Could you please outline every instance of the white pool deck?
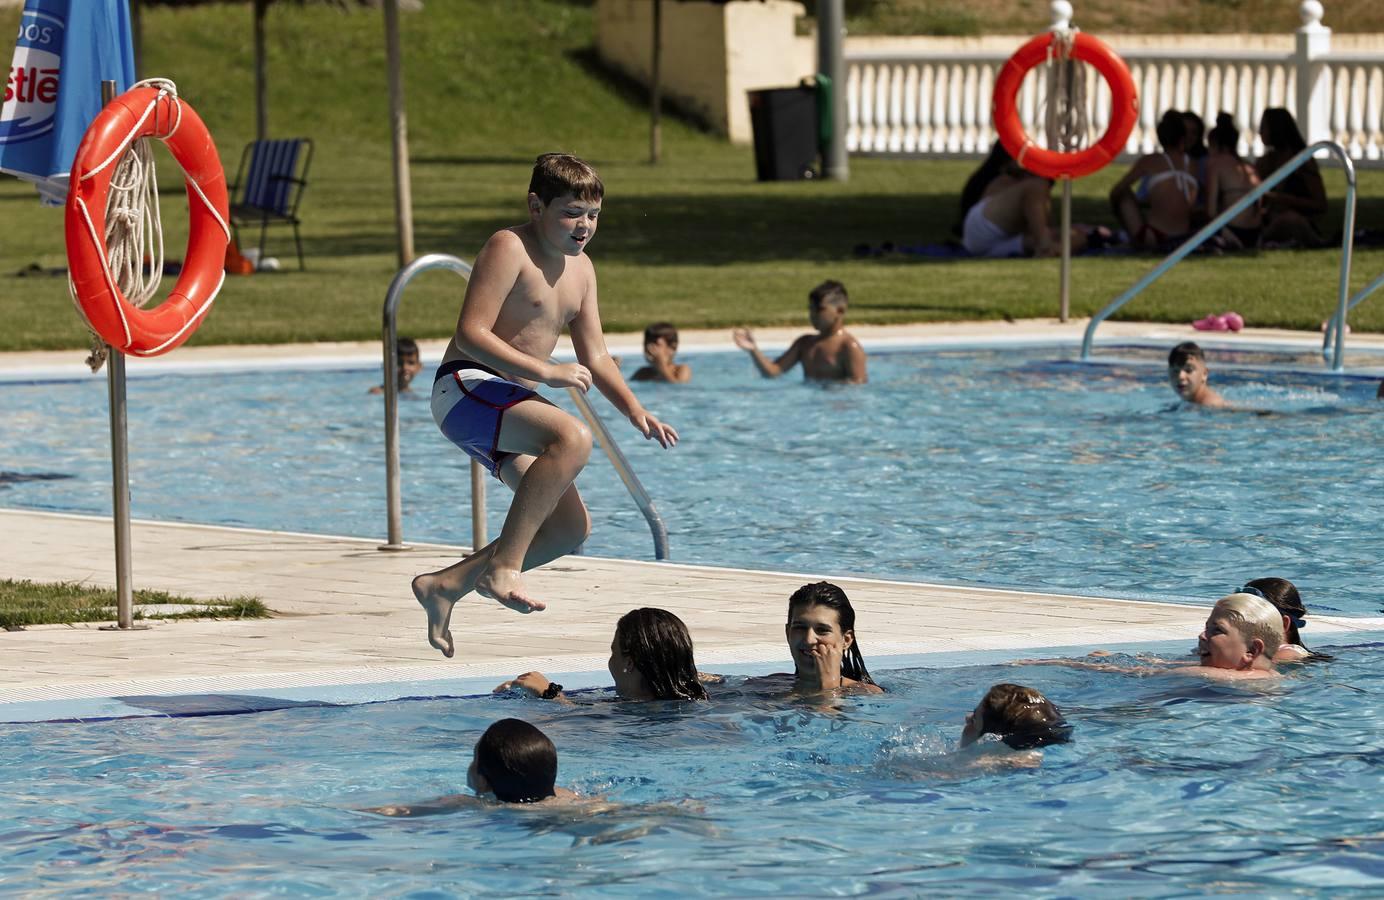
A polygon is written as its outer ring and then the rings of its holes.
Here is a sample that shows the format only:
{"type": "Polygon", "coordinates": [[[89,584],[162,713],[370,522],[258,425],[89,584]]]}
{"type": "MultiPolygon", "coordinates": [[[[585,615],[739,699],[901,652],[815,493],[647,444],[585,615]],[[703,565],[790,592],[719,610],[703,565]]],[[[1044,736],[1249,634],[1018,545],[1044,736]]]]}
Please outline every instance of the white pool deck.
{"type": "MultiPolygon", "coordinates": [[[[135,694],[246,692],[268,687],[498,679],[525,671],[588,672],[604,668],[615,620],[634,606],[670,608],[689,624],[702,668],[776,671],[788,664],[783,633],[787,596],[805,581],[827,578],[844,585],[858,611],[857,633],[872,667],[929,654],[940,660],[964,651],[1023,651],[1057,647],[1101,647],[1194,638],[1204,620],[1206,607],[838,577],[835,564],[812,573],[781,573],[570,556],[529,574],[530,590],[550,603],[546,611],[523,616],[481,598],[466,598],[453,615],[457,657],[444,660],[425,640],[425,618],[408,590],[411,577],[456,560],[464,547],[419,544],[407,552],[380,552],[381,536],[350,538],[138,521],[133,526],[133,575],[136,588],[164,590],[196,598],[258,596],[276,613],[272,618],[246,621],[163,621],[125,633],[92,626],[42,626],[0,634],[0,705],[135,694]]],[[[9,578],[114,585],[113,531],[110,519],[0,508],[0,573],[9,578]]],[[[1079,340],[1082,323],[1033,322],[854,329],[869,346],[891,343],[1079,340]]],[[[259,365],[265,362],[378,358],[378,344],[258,348],[190,348],[159,361],[132,363],[132,371],[169,366],[259,365]]],[[[1101,329],[1102,342],[1135,339],[1169,343],[1320,345],[1320,336],[1248,329],[1238,335],[1196,333],[1190,327],[1110,323],[1101,329]]],[[[0,378],[82,372],[80,351],[0,355],[0,378]]],[[[1384,630],[1384,619],[1312,617],[1312,634],[1327,643],[1346,632],[1384,630]]],[[[726,333],[686,333],[682,341],[688,350],[727,345],[726,333]]],[[[757,333],[764,345],[781,344],[800,330],[766,329],[757,333]]],[[[1384,349],[1384,336],[1351,336],[1349,347],[1384,349]]],[[[611,338],[614,352],[638,354],[637,337],[611,338]]],[[[424,343],[424,359],[437,360],[441,345],[424,343]]]]}

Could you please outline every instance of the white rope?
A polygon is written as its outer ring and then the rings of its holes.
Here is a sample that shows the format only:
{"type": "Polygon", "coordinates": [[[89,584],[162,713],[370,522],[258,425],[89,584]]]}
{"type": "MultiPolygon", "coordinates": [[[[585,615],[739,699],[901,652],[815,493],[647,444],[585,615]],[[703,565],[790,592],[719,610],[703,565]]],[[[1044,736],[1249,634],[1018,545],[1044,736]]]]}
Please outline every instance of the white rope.
{"type": "Polygon", "coordinates": [[[1078,28],[1072,27],[1053,31],[1054,39],[1049,45],[1047,57],[1048,71],[1048,92],[1045,103],[1045,125],[1048,148],[1062,152],[1072,152],[1082,149],[1090,139],[1086,93],[1087,67],[1082,63],[1072,59],[1071,55],[1078,28]]]}
{"type": "MultiPolygon", "coordinates": [[[[107,281],[117,286],[134,307],[143,307],[157,292],[162,278],[165,254],[155,165],[148,137],[133,141],[122,156],[119,150],[82,177],[90,177],[104,169],[119,155],[119,161],[111,178],[106,208],[105,244],[107,249],[107,281]],[[145,266],[146,256],[149,261],[147,272],[145,266]]],[[[158,93],[131,130],[131,135],[140,130],[150,114],[156,116],[155,133],[171,135],[181,123],[181,103],[177,101],[177,86],[168,79],[153,78],[140,81],[132,87],[157,87],[158,93]],[[160,101],[169,96],[173,97],[176,117],[170,128],[159,128],[157,118],[160,101]]],[[[92,351],[86,361],[93,372],[99,370],[106,357],[105,342],[93,332],[92,351]]],[[[75,290],[69,279],[69,287],[76,304],[75,290]]]]}

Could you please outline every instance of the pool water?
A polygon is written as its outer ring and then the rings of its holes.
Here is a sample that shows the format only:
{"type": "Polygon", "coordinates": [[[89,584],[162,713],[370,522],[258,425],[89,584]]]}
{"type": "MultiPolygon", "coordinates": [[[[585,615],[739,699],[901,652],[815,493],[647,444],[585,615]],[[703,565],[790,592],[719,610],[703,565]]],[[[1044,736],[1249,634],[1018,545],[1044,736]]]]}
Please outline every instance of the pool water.
{"type": "MultiPolygon", "coordinates": [[[[1315,612],[1378,614],[1384,573],[1383,405],[1374,400],[1375,380],[1288,371],[1269,353],[1211,353],[1212,381],[1230,400],[1269,414],[1179,408],[1165,380],[1164,348],[1116,351],[1130,358],[1093,366],[1072,362],[1073,348],[1007,348],[874,353],[866,387],[824,387],[803,383],[796,374],[772,381],[759,378],[742,353],[693,355],[690,385],[636,385],[645,405],[680,429],[683,441],[671,452],[643,440],[602,400],[597,403],[663,514],[675,561],[828,574],[989,585],[1145,599],[1208,600],[1264,574],[1292,579],[1315,612]]],[[[131,379],[129,390],[132,512],[136,517],[378,537],[385,532],[382,400],[366,393],[378,370],[171,375],[131,379]]],[[[76,382],[0,384],[0,505],[108,514],[110,479],[104,378],[76,382]]],[[[431,422],[425,384],[400,404],[405,539],[468,544],[470,531],[468,463],[431,422]]],[[[599,450],[578,482],[594,516],[587,553],[650,560],[653,547],[647,525],[599,450]]],[[[492,481],[489,533],[497,535],[510,494],[492,481]]]]}
{"type": "Polygon", "coordinates": [[[0,732],[4,808],[0,812],[0,889],[7,894],[145,892],[184,896],[411,896],[554,894],[588,896],[992,896],[998,893],[1082,897],[1357,895],[1384,892],[1384,817],[1377,802],[1384,785],[1384,671],[1371,662],[1380,645],[1334,647],[1335,661],[1300,667],[1268,687],[1231,686],[1171,675],[1138,676],[1023,665],[875,671],[888,695],[844,698],[827,707],[735,692],[744,683],[734,678],[705,704],[620,704],[598,691],[569,706],[510,696],[295,708],[249,715],[13,725],[0,732]],[[474,740],[492,721],[523,717],[548,732],[560,750],[559,783],[623,805],[600,816],[537,808],[490,807],[419,819],[390,819],[356,811],[372,805],[417,802],[462,790],[474,740]],[[1057,703],[1075,727],[1073,744],[1046,748],[1039,768],[971,768],[955,750],[962,719],[989,686],[1004,680],[1036,686],[1057,703]]]}

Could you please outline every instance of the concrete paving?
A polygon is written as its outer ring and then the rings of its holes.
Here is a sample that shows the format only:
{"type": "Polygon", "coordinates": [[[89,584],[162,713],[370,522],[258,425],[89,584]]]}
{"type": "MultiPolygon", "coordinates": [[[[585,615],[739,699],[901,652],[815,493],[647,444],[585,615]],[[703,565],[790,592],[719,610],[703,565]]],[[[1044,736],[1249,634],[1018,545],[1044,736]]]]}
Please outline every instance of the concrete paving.
{"type": "MultiPolygon", "coordinates": [[[[832,573],[778,573],[567,556],[529,575],[530,589],[551,604],[546,611],[524,616],[477,597],[462,601],[453,618],[457,657],[446,661],[425,642],[425,617],[408,590],[411,576],[455,561],[465,548],[418,544],[409,552],[381,552],[371,540],[140,521],[133,528],[135,586],[202,598],[247,595],[260,597],[276,614],[263,620],[155,622],[145,629],[121,632],[90,626],[44,626],[0,634],[0,704],[50,699],[244,689],[265,685],[424,681],[460,677],[507,677],[531,669],[574,672],[603,669],[616,619],[631,608],[653,604],[673,610],[690,626],[703,668],[750,663],[761,672],[780,671],[788,664],[783,632],[787,596],[800,585],[832,573]]],[[[1206,607],[848,578],[832,578],[846,588],[858,611],[857,632],[868,658],[1056,647],[1102,647],[1145,642],[1193,639],[1205,618],[1206,607]]],[[[0,572],[11,578],[113,585],[113,528],[107,518],[0,509],[0,572]]],[[[856,329],[869,342],[1077,339],[1082,323],[1030,322],[856,329]]],[[[80,352],[0,355],[0,372],[8,377],[80,366],[80,352]]],[[[270,358],[257,348],[192,348],[175,355],[185,365],[244,365],[270,358]]],[[[1202,335],[1186,327],[1112,323],[1102,332],[1107,338],[1175,341],[1202,335]]],[[[378,354],[378,345],[272,349],[273,358],[330,359],[378,354]]],[[[1314,635],[1384,629],[1384,620],[1313,617],[1314,635]]],[[[1213,336],[1218,341],[1319,346],[1320,336],[1285,333],[1213,336]]],[[[682,340],[688,347],[723,345],[726,333],[691,333],[682,340]]],[[[793,336],[797,328],[761,332],[765,344],[793,336]]],[[[637,351],[637,341],[616,337],[612,348],[637,351]]],[[[1352,344],[1384,345],[1376,336],[1352,344]]],[[[424,346],[435,360],[441,348],[424,346]]]]}

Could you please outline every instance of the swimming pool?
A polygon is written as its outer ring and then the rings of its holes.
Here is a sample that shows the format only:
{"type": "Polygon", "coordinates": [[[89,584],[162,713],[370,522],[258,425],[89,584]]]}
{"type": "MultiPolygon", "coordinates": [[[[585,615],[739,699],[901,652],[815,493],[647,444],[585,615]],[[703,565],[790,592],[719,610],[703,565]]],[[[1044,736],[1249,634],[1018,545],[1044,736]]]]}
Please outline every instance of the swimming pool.
{"type": "Polygon", "coordinates": [[[402,701],[354,706],[309,706],[248,715],[15,725],[0,731],[5,807],[0,812],[0,884],[7,893],[153,892],[184,895],[442,896],[446,895],[709,896],[992,896],[998,893],[1092,897],[1378,893],[1384,886],[1384,842],[1378,805],[1384,749],[1384,674],[1371,660],[1379,645],[1333,648],[1338,656],[1258,691],[1169,676],[1139,677],[1029,665],[874,671],[889,695],[844,699],[830,711],[721,689],[707,705],[613,704],[599,691],[571,707],[514,697],[402,701]],[[462,790],[472,744],[488,723],[510,715],[529,719],[550,735],[560,749],[559,783],[621,803],[624,809],[592,817],[530,809],[494,808],[419,819],[387,819],[355,811],[363,806],[423,800],[462,790]],[[1011,680],[1044,690],[1075,725],[1074,743],[1047,749],[1040,769],[967,770],[952,753],[963,716],[992,683],[1011,680]]]}
{"type": "MultiPolygon", "coordinates": [[[[603,401],[597,401],[668,523],[673,558],[680,562],[1000,586],[1134,598],[1207,600],[1265,573],[1290,577],[1315,611],[1363,615],[1380,611],[1378,586],[1384,579],[1384,476],[1376,462],[1384,427],[1372,380],[1284,371],[1280,353],[1212,352],[1213,381],[1234,401],[1277,411],[1269,416],[1174,409],[1161,366],[1165,348],[1103,350],[1122,357],[1097,366],[1075,363],[1070,346],[877,351],[865,388],[804,385],[796,375],[766,382],[739,352],[696,355],[691,385],[638,385],[646,405],[681,429],[683,442],[669,453],[639,439],[603,401]]],[[[135,517],[350,535],[382,535],[385,520],[381,400],[366,393],[378,369],[161,375],[130,380],[131,504],[135,517]]],[[[110,500],[104,379],[0,385],[1,505],[106,514],[110,500]]],[[[400,405],[405,538],[463,544],[470,539],[466,459],[438,434],[421,391],[400,405]]],[[[579,482],[596,520],[587,553],[638,559],[653,556],[647,526],[599,451],[579,482]]],[[[509,493],[497,486],[489,506],[490,534],[497,534],[509,493]]]]}

